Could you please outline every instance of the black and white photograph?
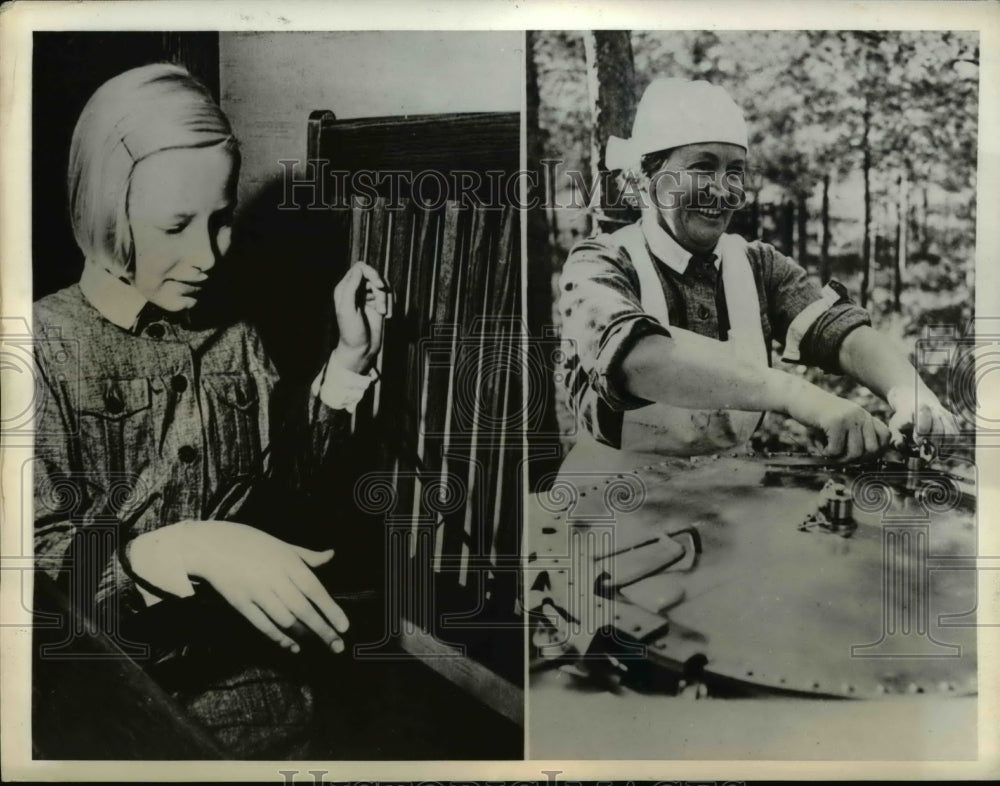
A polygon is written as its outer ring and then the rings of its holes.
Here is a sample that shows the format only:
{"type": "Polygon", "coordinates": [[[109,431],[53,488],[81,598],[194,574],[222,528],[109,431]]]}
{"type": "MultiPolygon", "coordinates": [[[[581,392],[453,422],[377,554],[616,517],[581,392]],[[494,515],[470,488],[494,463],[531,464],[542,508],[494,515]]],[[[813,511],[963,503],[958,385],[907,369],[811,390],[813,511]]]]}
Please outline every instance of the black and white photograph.
{"type": "Polygon", "coordinates": [[[751,31],[543,30],[527,33],[528,156],[540,186],[528,223],[529,326],[533,335],[560,335],[548,355],[552,376],[548,428],[530,435],[534,470],[526,524],[526,602],[530,623],[528,749],[532,759],[962,759],[977,751],[977,493],[974,372],[977,130],[980,50],[977,32],[828,30],[751,31]]]}
{"type": "Polygon", "coordinates": [[[996,525],[1000,446],[1000,95],[1000,6],[988,0],[531,0],[218,0],[11,0],[0,9],[0,780],[412,785],[747,784],[760,779],[993,779],[1000,777],[1000,532],[996,525]]]}
{"type": "Polygon", "coordinates": [[[31,750],[37,759],[496,760],[522,757],[523,626],[518,607],[520,499],[520,269],[519,218],[504,189],[519,165],[522,33],[382,33],[68,32],[36,32],[33,41],[32,176],[33,367],[37,391],[33,459],[34,616],[31,750]]]}

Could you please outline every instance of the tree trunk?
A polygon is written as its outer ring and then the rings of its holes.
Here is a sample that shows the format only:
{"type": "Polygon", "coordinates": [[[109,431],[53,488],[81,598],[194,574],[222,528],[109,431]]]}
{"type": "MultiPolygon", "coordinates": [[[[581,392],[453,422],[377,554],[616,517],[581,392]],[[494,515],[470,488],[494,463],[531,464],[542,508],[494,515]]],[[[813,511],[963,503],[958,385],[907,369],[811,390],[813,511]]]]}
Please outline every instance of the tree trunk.
{"type": "Polygon", "coordinates": [[[896,263],[894,267],[893,294],[893,308],[896,313],[901,313],[902,274],[905,269],[907,256],[907,225],[908,203],[907,193],[909,185],[907,177],[902,173],[898,179],[897,221],[896,234],[896,263]]]}
{"type": "Polygon", "coordinates": [[[831,179],[829,172],[824,174],[823,185],[821,215],[822,234],[820,254],[820,277],[823,284],[827,283],[832,276],[832,264],[829,253],[830,243],[830,211],[829,194],[831,179]]]}
{"type": "Polygon", "coordinates": [[[808,218],[807,195],[803,189],[797,193],[796,216],[797,229],[796,233],[797,237],[797,247],[796,258],[799,264],[804,268],[808,267],[807,261],[808,247],[808,218]]]}
{"type": "Polygon", "coordinates": [[[872,222],[871,177],[871,152],[869,143],[870,121],[870,111],[867,106],[863,116],[864,121],[863,146],[864,212],[862,263],[862,276],[860,296],[860,303],[861,307],[867,307],[871,274],[872,254],[871,232],[872,222]]]}
{"type": "Polygon", "coordinates": [[[596,219],[603,230],[614,230],[627,221],[625,208],[620,205],[620,189],[614,178],[609,176],[604,157],[609,135],[629,138],[636,105],[634,63],[629,31],[590,31],[583,34],[585,47],[592,116],[591,152],[591,171],[599,197],[596,219]]]}
{"type": "Polygon", "coordinates": [[[781,252],[790,257],[794,255],[795,203],[791,200],[787,200],[781,204],[779,235],[781,239],[781,252]]]}
{"type": "Polygon", "coordinates": [[[921,188],[922,196],[922,205],[920,227],[920,249],[921,255],[926,256],[929,251],[930,244],[928,227],[929,223],[929,213],[928,190],[926,185],[921,188]]]}
{"type": "MultiPolygon", "coordinates": [[[[526,32],[526,101],[527,163],[535,183],[529,187],[528,204],[533,205],[527,212],[527,299],[526,306],[529,337],[542,337],[544,328],[553,322],[554,255],[558,252],[554,242],[554,227],[549,218],[547,206],[555,197],[546,191],[556,185],[545,181],[545,172],[540,162],[544,156],[546,133],[539,126],[539,94],[537,68],[534,57],[535,35],[531,30],[526,32]]],[[[540,479],[555,472],[561,459],[558,436],[559,430],[556,410],[555,371],[550,353],[542,352],[533,360],[544,364],[544,372],[530,381],[541,389],[529,391],[532,400],[543,400],[546,405],[541,417],[539,433],[552,436],[549,440],[537,439],[529,441],[529,488],[536,492],[540,479]]]]}
{"type": "Polygon", "coordinates": [[[907,234],[910,243],[914,243],[919,250],[920,246],[920,203],[915,199],[907,200],[909,203],[909,209],[906,216],[907,224],[907,234]]]}

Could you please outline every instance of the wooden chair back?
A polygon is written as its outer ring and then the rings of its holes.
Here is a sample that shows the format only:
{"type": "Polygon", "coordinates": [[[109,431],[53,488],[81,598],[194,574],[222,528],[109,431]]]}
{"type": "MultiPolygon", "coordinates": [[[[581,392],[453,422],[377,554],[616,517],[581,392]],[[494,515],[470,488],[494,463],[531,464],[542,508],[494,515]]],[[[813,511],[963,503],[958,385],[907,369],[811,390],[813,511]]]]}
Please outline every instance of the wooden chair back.
{"type": "Polygon", "coordinates": [[[325,179],[327,199],[350,212],[349,261],[364,261],[381,272],[394,297],[378,362],[379,378],[356,410],[355,433],[374,448],[376,471],[367,473],[354,489],[359,508],[385,516],[392,614],[401,629],[416,626],[438,643],[460,649],[520,686],[522,621],[519,614],[524,333],[521,318],[519,214],[516,199],[520,121],[517,112],[337,120],[331,111],[311,114],[308,138],[308,161],[325,179]]]}

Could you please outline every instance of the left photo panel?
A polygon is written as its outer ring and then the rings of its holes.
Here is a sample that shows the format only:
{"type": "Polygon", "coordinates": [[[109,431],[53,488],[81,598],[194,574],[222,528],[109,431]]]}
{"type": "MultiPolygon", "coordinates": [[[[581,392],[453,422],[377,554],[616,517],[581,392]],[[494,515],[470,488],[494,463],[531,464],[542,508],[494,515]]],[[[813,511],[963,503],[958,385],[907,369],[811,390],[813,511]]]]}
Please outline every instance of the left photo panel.
{"type": "Polygon", "coordinates": [[[19,320],[4,319],[4,352],[30,372],[35,391],[21,427],[5,416],[5,454],[20,467],[24,553],[34,557],[23,584],[31,599],[31,751],[38,760],[495,760],[523,758],[524,627],[520,601],[525,332],[522,326],[519,177],[524,49],[522,32],[34,32],[31,138],[32,309],[19,320]]]}

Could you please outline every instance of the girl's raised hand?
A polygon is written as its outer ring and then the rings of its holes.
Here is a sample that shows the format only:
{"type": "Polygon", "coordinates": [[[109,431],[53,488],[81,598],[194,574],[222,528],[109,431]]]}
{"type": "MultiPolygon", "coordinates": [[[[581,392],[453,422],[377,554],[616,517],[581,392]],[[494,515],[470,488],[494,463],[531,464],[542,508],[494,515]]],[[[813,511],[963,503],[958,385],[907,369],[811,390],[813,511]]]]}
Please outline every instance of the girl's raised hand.
{"type": "Polygon", "coordinates": [[[383,327],[388,308],[388,293],[384,282],[377,270],[362,262],[356,262],[348,271],[334,289],[334,301],[340,340],[333,354],[334,360],[343,367],[356,373],[366,373],[370,368],[382,345],[383,327]]]}

